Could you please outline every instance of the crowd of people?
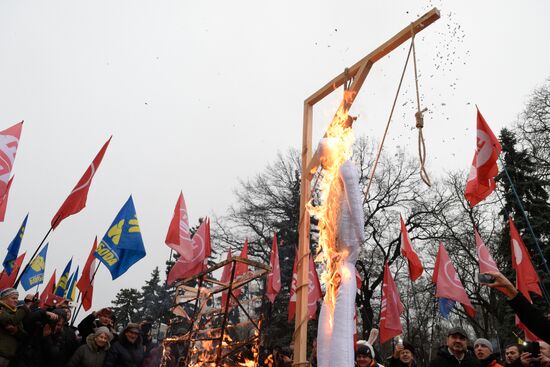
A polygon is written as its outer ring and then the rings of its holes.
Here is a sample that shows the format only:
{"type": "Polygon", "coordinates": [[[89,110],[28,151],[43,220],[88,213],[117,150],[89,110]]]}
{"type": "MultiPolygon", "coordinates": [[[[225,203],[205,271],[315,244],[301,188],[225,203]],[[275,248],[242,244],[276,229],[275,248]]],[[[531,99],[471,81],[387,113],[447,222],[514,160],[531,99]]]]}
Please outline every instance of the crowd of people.
{"type": "Polygon", "coordinates": [[[32,295],[26,296],[23,301],[19,301],[19,293],[15,288],[0,289],[0,367],[51,367],[149,367],[158,366],[159,348],[152,340],[150,319],[138,323],[128,323],[123,330],[118,333],[114,328],[113,312],[108,307],[89,314],[75,327],[71,326],[71,309],[64,300],[45,307],[38,307],[38,300],[32,295]]]}

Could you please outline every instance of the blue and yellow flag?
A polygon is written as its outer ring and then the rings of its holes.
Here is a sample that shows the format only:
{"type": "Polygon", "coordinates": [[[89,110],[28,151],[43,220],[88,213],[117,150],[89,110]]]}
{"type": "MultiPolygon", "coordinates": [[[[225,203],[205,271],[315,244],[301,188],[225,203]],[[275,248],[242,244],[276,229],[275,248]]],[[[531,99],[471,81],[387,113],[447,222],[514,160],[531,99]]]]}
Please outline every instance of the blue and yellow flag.
{"type": "Polygon", "coordinates": [[[130,267],[146,255],[135,208],[131,195],[118,214],[100,243],[97,247],[94,256],[100,260],[110,271],[113,280],[125,273],[130,267]]]}
{"type": "Polygon", "coordinates": [[[22,275],[21,278],[21,284],[26,291],[33,287],[43,283],[44,277],[44,273],[48,248],[48,244],[46,244],[37,256],[33,260],[22,275]]]}
{"type": "Polygon", "coordinates": [[[65,298],[70,300],[75,302],[76,298],[76,284],[78,277],[79,270],[79,266],[78,265],[76,271],[72,274],[69,282],[69,286],[66,293],[65,298]]]}
{"type": "Polygon", "coordinates": [[[67,290],[69,283],[69,275],[72,263],[72,257],[67,264],[57,283],[54,293],[54,295],[62,297],[64,297],[65,294],[67,290]]]}
{"type": "Polygon", "coordinates": [[[10,275],[13,269],[15,260],[17,259],[19,251],[24,234],[29,213],[27,214],[16,236],[11,242],[8,247],[8,251],[4,260],[3,263],[4,268],[7,274],[10,275]]]}

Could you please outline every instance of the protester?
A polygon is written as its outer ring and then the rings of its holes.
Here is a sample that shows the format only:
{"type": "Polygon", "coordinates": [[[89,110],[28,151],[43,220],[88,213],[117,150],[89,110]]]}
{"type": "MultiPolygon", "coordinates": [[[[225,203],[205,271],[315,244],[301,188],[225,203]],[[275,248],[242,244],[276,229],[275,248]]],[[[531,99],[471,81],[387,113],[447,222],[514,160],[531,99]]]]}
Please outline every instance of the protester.
{"type": "Polygon", "coordinates": [[[493,354],[493,347],[492,343],[488,340],[484,338],[478,338],[474,343],[474,353],[479,362],[482,367],[504,367],[496,361],[498,354],[493,354]]]}
{"type": "Polygon", "coordinates": [[[389,359],[389,367],[416,367],[415,355],[415,350],[411,343],[403,342],[401,343],[397,343],[395,347],[394,352],[389,359]]]}
{"type": "Polygon", "coordinates": [[[518,344],[512,344],[505,347],[505,362],[504,366],[507,367],[518,367],[522,366],[520,359],[520,356],[522,351],[522,347],[518,344]]]}
{"type": "Polygon", "coordinates": [[[358,367],[371,367],[378,366],[383,367],[376,362],[374,349],[371,344],[363,340],[357,341],[357,347],[355,353],[355,365],[358,367]]]}
{"type": "Polygon", "coordinates": [[[447,342],[445,346],[440,347],[436,357],[430,361],[429,367],[443,367],[454,366],[469,367],[473,366],[476,367],[481,365],[479,363],[468,350],[468,335],[465,330],[459,327],[453,327],[448,330],[447,337],[447,342]]]}
{"type": "Polygon", "coordinates": [[[13,360],[16,355],[18,341],[26,335],[22,322],[23,319],[30,311],[29,307],[25,305],[17,308],[19,294],[15,288],[6,288],[0,291],[0,367],[8,366],[11,360],[13,360]]]}
{"type": "Polygon", "coordinates": [[[110,341],[112,340],[113,336],[107,327],[98,327],[94,333],[87,336],[85,344],[80,346],[74,354],[67,365],[67,367],[102,367],[104,363],[106,352],[110,347],[110,341]]]}
{"type": "Polygon", "coordinates": [[[513,285],[506,277],[499,272],[487,272],[496,279],[493,283],[486,284],[490,287],[496,289],[505,295],[508,299],[508,303],[525,326],[533,333],[541,339],[550,344],[550,320],[533,306],[513,285]]]}
{"type": "Polygon", "coordinates": [[[139,367],[144,359],[144,351],[140,334],[141,332],[138,324],[134,323],[129,323],[123,331],[116,342],[114,343],[106,354],[104,366],[107,367],[139,367]]]}
{"type": "Polygon", "coordinates": [[[113,335],[113,337],[116,341],[116,333],[113,326],[113,311],[109,308],[104,308],[100,310],[92,312],[91,314],[86,317],[79,323],[78,328],[79,333],[82,339],[82,343],[85,343],[88,335],[94,333],[95,329],[99,327],[104,326],[108,328],[113,335]]]}

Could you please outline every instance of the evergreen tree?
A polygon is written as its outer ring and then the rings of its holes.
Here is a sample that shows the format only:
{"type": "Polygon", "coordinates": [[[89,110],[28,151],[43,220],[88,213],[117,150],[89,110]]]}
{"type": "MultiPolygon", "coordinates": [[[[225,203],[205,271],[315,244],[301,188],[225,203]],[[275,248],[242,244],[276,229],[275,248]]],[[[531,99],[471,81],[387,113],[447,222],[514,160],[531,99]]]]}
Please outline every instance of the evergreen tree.
{"type": "Polygon", "coordinates": [[[165,286],[165,282],[161,281],[159,269],[156,267],[151,274],[151,278],[145,282],[145,284],[142,288],[138,302],[140,307],[139,312],[143,319],[149,319],[160,322],[166,322],[169,317],[169,313],[171,300],[168,292],[165,286]]]}
{"type": "Polygon", "coordinates": [[[138,308],[139,302],[141,295],[137,289],[133,288],[122,288],[117,294],[112,302],[114,315],[116,319],[117,324],[124,326],[130,322],[134,322],[138,321],[142,319],[141,314],[138,308]]]}

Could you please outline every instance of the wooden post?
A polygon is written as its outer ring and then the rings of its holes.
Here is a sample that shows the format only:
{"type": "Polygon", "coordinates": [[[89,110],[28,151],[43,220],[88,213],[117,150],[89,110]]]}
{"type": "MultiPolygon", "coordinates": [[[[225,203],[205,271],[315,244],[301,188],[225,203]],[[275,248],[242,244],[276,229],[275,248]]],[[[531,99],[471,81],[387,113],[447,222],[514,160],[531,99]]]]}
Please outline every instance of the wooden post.
{"type": "Polygon", "coordinates": [[[319,157],[312,152],[313,106],[348,81],[352,80],[347,94],[347,98],[342,100],[339,109],[349,111],[373,64],[388,54],[419,32],[441,17],[438,8],[434,8],[414,22],[404,28],[398,33],[359,61],[334,78],[304,101],[303,130],[300,198],[299,241],[297,269],[296,312],[294,339],[294,366],[308,366],[307,353],[308,292],[310,240],[310,218],[305,206],[311,200],[311,180],[319,164],[319,157]]]}

